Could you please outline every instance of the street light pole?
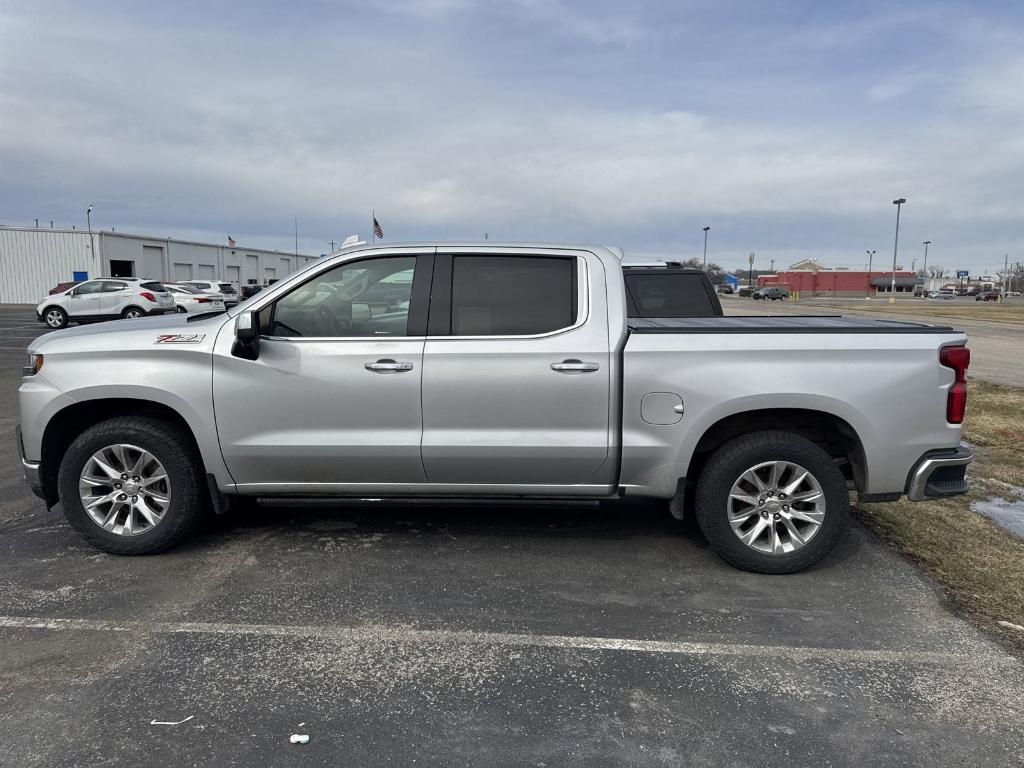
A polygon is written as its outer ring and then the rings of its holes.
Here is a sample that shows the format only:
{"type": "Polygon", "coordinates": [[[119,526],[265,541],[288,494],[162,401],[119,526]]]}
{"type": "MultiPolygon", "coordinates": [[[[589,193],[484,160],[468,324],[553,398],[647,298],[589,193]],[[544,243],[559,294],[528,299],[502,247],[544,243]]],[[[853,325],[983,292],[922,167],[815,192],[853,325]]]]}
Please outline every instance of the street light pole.
{"type": "Polygon", "coordinates": [[[94,237],[91,228],[91,213],[93,209],[93,205],[90,203],[86,211],[87,215],[87,226],[90,242],[91,257],[94,262],[96,258],[94,237]]]}
{"type": "Polygon", "coordinates": [[[928,248],[932,241],[923,241],[924,249],[923,267],[922,270],[924,273],[924,279],[928,288],[925,293],[927,294],[928,290],[930,290],[930,282],[927,282],[930,280],[927,269],[928,248]]]}
{"type": "Polygon", "coordinates": [[[873,258],[877,250],[866,250],[867,255],[869,256],[868,275],[868,283],[866,287],[866,291],[865,300],[870,300],[870,292],[871,274],[873,262],[873,258]]]}
{"type": "Polygon", "coordinates": [[[707,266],[707,247],[708,233],[711,227],[707,226],[703,226],[704,238],[704,246],[703,263],[703,267],[706,272],[707,266]]]}
{"type": "Polygon", "coordinates": [[[897,207],[897,212],[895,233],[891,288],[890,292],[889,303],[894,305],[895,301],[896,274],[895,276],[897,260],[899,228],[901,206],[908,201],[904,198],[900,198],[892,201],[897,207]]]}

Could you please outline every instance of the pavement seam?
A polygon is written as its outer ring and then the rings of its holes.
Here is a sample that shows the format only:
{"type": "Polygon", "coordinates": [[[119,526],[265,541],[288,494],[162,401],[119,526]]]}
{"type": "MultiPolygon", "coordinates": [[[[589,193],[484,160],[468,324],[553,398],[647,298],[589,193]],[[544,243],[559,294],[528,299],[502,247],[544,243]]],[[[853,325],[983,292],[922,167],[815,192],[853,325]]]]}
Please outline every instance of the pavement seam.
{"type": "Polygon", "coordinates": [[[0,629],[114,632],[156,634],[198,634],[306,638],[356,643],[491,645],[575,650],[620,651],[695,656],[772,657],[798,661],[820,661],[858,663],[895,663],[976,665],[980,663],[1018,665],[1012,657],[997,653],[924,651],[881,649],[849,649],[845,648],[654,640],[513,633],[415,629],[406,626],[366,625],[355,627],[303,625],[248,624],[211,622],[122,621],[76,618],[53,618],[29,616],[0,616],[0,629]]]}

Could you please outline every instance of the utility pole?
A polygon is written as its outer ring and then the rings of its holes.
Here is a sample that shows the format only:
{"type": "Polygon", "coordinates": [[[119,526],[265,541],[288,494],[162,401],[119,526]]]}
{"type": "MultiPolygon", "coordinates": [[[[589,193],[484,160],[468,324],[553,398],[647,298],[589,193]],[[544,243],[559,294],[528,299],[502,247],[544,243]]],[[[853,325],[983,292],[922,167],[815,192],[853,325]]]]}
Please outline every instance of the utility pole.
{"type": "Polygon", "coordinates": [[[897,213],[895,233],[891,288],[889,300],[889,304],[895,304],[896,270],[898,246],[899,225],[901,206],[907,202],[905,198],[900,198],[892,201],[897,207],[897,213]]]}
{"type": "Polygon", "coordinates": [[[711,227],[707,226],[703,226],[704,238],[703,263],[703,267],[706,272],[707,266],[707,247],[708,233],[711,227]]]}
{"type": "Polygon", "coordinates": [[[333,253],[335,249],[335,241],[332,239],[330,242],[330,248],[331,248],[330,252],[333,253]]]}
{"type": "Polygon", "coordinates": [[[755,260],[755,252],[750,252],[748,260],[749,264],[748,279],[748,286],[753,290],[753,276],[752,276],[754,260],[755,260]]]}
{"type": "Polygon", "coordinates": [[[770,262],[770,271],[774,273],[774,263],[775,259],[773,257],[770,262]]]}
{"type": "Polygon", "coordinates": [[[1005,295],[1008,290],[1008,277],[1009,273],[1008,266],[1008,254],[1004,256],[1003,284],[998,301],[1002,304],[1005,299],[1005,295]]]}

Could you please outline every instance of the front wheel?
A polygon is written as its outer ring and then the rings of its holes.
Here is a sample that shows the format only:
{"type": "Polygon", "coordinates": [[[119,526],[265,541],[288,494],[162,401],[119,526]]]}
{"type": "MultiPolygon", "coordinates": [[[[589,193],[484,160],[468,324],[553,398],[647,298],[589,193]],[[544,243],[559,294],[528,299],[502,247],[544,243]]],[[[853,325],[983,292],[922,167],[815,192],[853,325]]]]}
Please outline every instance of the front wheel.
{"type": "Polygon", "coordinates": [[[818,561],[831,551],[845,533],[849,517],[849,497],[845,479],[829,454],[816,444],[796,434],[778,431],[762,431],[741,436],[725,444],[710,457],[698,481],[696,497],[696,516],[699,525],[714,550],[727,562],[744,570],[777,574],[799,571],[818,561]]]}
{"type": "Polygon", "coordinates": [[[140,309],[136,307],[127,307],[122,313],[122,319],[135,319],[140,318],[144,316],[144,312],[140,309]]]}
{"type": "Polygon", "coordinates": [[[58,476],[58,490],[65,516],[84,539],[97,548],[113,554],[138,555],[160,552],[180,542],[193,531],[207,506],[201,462],[184,429],[168,422],[148,417],[130,416],[110,419],[90,427],[75,439],[62,459],[58,476]]]}

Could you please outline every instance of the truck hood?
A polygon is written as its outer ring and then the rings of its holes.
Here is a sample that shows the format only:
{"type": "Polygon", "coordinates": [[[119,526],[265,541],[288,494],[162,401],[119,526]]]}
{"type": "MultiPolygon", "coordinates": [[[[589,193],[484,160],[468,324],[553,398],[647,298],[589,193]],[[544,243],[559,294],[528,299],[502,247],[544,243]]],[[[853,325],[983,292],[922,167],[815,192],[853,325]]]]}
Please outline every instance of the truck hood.
{"type": "Polygon", "coordinates": [[[212,341],[217,331],[229,318],[225,313],[205,317],[188,322],[189,316],[184,314],[173,314],[129,320],[115,320],[72,327],[42,335],[29,344],[28,351],[45,354],[49,351],[70,351],[76,349],[107,349],[116,350],[151,348],[157,344],[179,344],[204,345],[212,341]]]}

